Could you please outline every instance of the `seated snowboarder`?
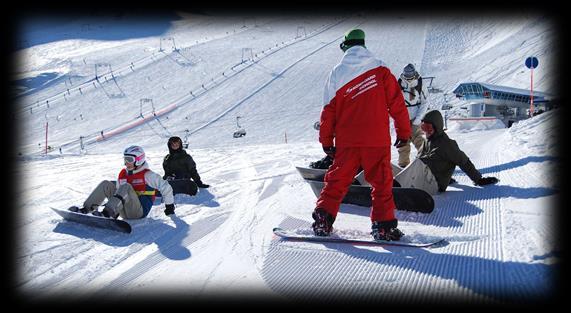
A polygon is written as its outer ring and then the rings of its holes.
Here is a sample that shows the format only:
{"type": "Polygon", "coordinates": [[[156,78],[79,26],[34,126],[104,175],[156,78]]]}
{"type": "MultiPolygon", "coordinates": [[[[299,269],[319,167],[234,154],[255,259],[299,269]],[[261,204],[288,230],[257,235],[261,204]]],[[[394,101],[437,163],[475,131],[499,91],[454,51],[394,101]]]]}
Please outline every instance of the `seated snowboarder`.
{"type": "Polygon", "coordinates": [[[104,180],[97,186],[85,201],[81,209],[74,205],[68,209],[73,212],[88,213],[92,212],[93,215],[114,218],[120,216],[124,219],[138,219],[147,216],[153,204],[157,190],[161,193],[165,203],[165,207],[164,214],[169,215],[174,214],[175,209],[173,191],[170,185],[158,174],[149,169],[148,163],[146,162],[144,150],[138,146],[131,146],[123,151],[125,168],[121,170],[117,181],[115,182],[104,180]],[[109,199],[103,209],[100,213],[97,208],[101,206],[105,199],[109,199]]]}
{"type": "Polygon", "coordinates": [[[422,119],[421,127],[423,132],[425,133],[426,139],[417,155],[417,159],[395,176],[395,180],[403,187],[412,187],[422,189],[432,194],[446,191],[449,184],[456,181],[452,179],[452,175],[457,165],[468,175],[475,185],[480,186],[497,183],[499,180],[495,177],[483,177],[465,153],[460,149],[455,141],[449,138],[443,129],[444,122],[441,113],[437,110],[427,112],[422,119]]]}
{"type": "Polygon", "coordinates": [[[202,188],[207,188],[211,186],[203,183],[197,171],[195,162],[191,156],[182,148],[182,141],[180,137],[174,136],[168,139],[169,154],[166,155],[163,162],[163,167],[166,174],[162,177],[170,183],[173,188],[175,194],[182,193],[191,195],[195,195],[197,192],[197,187],[202,188]]]}

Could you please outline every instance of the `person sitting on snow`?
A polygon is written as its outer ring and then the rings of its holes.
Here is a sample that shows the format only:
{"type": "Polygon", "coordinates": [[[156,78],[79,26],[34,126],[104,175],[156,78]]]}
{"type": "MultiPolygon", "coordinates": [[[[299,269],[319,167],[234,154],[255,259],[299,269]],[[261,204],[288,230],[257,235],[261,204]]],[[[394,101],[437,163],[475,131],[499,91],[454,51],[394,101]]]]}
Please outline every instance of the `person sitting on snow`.
{"type": "Polygon", "coordinates": [[[444,122],[441,113],[437,109],[426,113],[422,119],[421,128],[427,139],[419,151],[416,159],[408,166],[396,175],[394,179],[403,187],[412,187],[424,190],[431,194],[445,191],[450,183],[453,182],[452,175],[457,166],[468,175],[475,185],[480,186],[491,184],[496,184],[499,180],[495,177],[483,177],[465,153],[459,147],[455,140],[450,139],[443,129],[444,122]]]}
{"type": "Polygon", "coordinates": [[[183,193],[193,195],[197,194],[197,187],[202,188],[209,188],[210,186],[202,182],[201,178],[196,169],[196,164],[191,155],[188,154],[182,147],[182,141],[180,137],[174,136],[169,139],[167,145],[170,153],[166,155],[163,161],[163,167],[166,174],[162,177],[170,182],[176,193],[183,193]]]}
{"type": "Polygon", "coordinates": [[[117,182],[104,180],[97,186],[85,201],[82,208],[75,206],[69,208],[70,211],[88,214],[90,211],[93,215],[114,218],[120,216],[124,219],[138,219],[147,216],[154,202],[158,190],[166,203],[164,213],[168,215],[174,214],[175,209],[173,191],[168,182],[162,179],[160,175],[150,170],[146,160],[144,150],[138,146],[130,146],[123,151],[125,168],[120,171],[117,182]],[[105,199],[109,199],[103,209],[100,213],[97,208],[101,206],[105,199]]]}

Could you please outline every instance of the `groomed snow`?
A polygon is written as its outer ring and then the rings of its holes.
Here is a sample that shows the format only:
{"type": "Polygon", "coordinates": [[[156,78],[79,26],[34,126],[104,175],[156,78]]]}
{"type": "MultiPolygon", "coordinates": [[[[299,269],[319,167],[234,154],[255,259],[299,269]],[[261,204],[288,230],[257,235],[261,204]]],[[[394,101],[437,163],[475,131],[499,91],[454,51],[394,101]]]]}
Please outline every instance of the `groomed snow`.
{"type": "MultiPolygon", "coordinates": [[[[556,52],[550,21],[541,16],[517,15],[507,20],[495,18],[417,17],[371,15],[226,17],[211,15],[184,14],[156,35],[112,40],[93,40],[81,31],[113,31],[112,23],[74,21],[52,32],[77,32],[75,38],[49,41],[20,50],[20,78],[57,72],[57,79],[47,84],[30,85],[16,101],[23,109],[15,116],[21,124],[17,177],[21,177],[20,206],[15,225],[17,236],[18,292],[31,300],[70,299],[132,299],[177,295],[189,301],[213,297],[252,296],[257,299],[340,301],[388,301],[405,299],[411,303],[458,300],[470,303],[525,303],[552,295],[561,249],[556,226],[559,157],[556,152],[558,130],[557,109],[520,122],[507,129],[497,125],[448,123],[448,132],[485,176],[499,177],[498,185],[477,188],[459,168],[453,177],[459,182],[435,197],[436,209],[429,214],[396,211],[402,231],[413,238],[447,238],[449,245],[433,249],[420,249],[286,242],[272,235],[272,227],[309,228],[316,197],[294,168],[323,157],[313,123],[319,119],[325,78],[342,56],[338,46],[344,32],[356,26],[365,30],[368,46],[397,76],[407,63],[413,63],[427,75],[437,76],[433,84],[449,93],[462,81],[483,81],[527,89],[529,75],[522,62],[531,52],[540,58],[540,67],[534,72],[538,90],[549,91],[550,59],[556,52]],[[50,209],[80,204],[102,179],[115,179],[122,166],[122,150],[133,143],[145,147],[150,168],[162,175],[162,160],[167,152],[166,141],[172,134],[186,139],[203,181],[211,186],[194,197],[176,195],[176,217],[163,215],[164,204],[157,205],[146,219],[131,221],[133,233],[126,235],[64,221],[50,209]],[[174,104],[177,108],[126,131],[98,140],[100,134],[122,127],[174,104]],[[109,68],[110,63],[114,74],[94,80],[94,69],[109,68]],[[247,130],[246,137],[232,138],[240,115],[239,124],[247,130]],[[51,152],[44,156],[46,121],[51,152]],[[80,136],[84,137],[84,149],[80,151],[80,136]],[[159,43],[167,48],[159,52],[159,43]]],[[[335,225],[336,231],[369,236],[369,208],[343,204],[335,225]]],[[[431,108],[438,109],[444,102],[442,94],[431,94],[431,108]]]]}

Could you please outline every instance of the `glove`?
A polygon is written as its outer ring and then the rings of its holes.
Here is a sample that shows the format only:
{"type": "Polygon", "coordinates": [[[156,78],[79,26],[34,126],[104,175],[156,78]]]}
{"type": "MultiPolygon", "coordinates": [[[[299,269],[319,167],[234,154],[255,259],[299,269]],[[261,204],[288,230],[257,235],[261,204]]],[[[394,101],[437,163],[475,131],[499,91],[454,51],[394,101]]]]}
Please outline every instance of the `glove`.
{"type": "Polygon", "coordinates": [[[175,174],[171,174],[171,175],[166,177],[167,182],[168,181],[171,181],[176,179],[176,175],[175,174]]]}
{"type": "Polygon", "coordinates": [[[201,181],[200,181],[196,183],[199,188],[209,188],[210,186],[210,185],[202,183],[201,181]]]}
{"type": "Polygon", "coordinates": [[[408,144],[408,139],[403,139],[397,138],[394,145],[396,148],[400,148],[408,144]]]}
{"type": "Polygon", "coordinates": [[[476,183],[476,185],[481,186],[492,184],[496,184],[499,180],[495,177],[481,177],[476,183]]]}
{"type": "Polygon", "coordinates": [[[323,150],[329,157],[333,158],[335,154],[336,148],[333,146],[322,146],[323,150]]]}
{"type": "Polygon", "coordinates": [[[174,214],[175,207],[174,203],[172,204],[167,204],[165,205],[165,209],[164,211],[165,215],[170,216],[168,215],[174,214]]]}

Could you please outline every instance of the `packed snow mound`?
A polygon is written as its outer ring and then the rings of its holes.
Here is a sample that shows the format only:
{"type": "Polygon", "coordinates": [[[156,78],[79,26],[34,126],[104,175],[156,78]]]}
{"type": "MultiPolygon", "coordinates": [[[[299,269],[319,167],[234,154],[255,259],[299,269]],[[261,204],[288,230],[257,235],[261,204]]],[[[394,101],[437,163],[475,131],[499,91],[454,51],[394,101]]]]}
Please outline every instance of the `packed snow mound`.
{"type": "Polygon", "coordinates": [[[560,156],[561,148],[561,143],[558,139],[562,131],[559,118],[562,113],[560,108],[537,115],[532,118],[514,123],[508,131],[511,141],[515,145],[521,148],[517,150],[523,154],[527,152],[542,155],[560,156]]]}
{"type": "Polygon", "coordinates": [[[501,129],[505,128],[505,124],[501,120],[497,119],[482,120],[482,119],[478,120],[474,119],[474,120],[461,120],[447,120],[446,125],[448,131],[453,132],[467,132],[476,131],[497,129],[501,129]]]}

